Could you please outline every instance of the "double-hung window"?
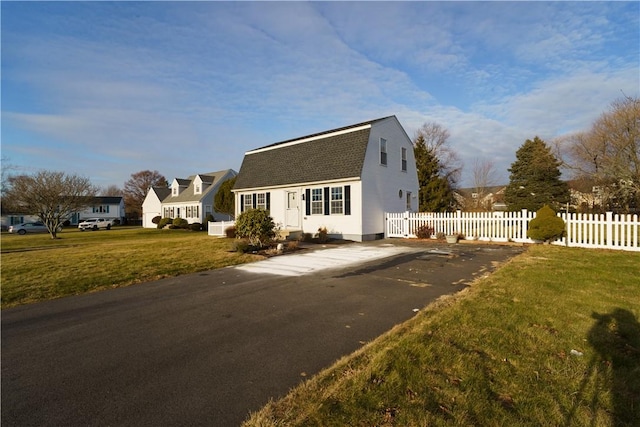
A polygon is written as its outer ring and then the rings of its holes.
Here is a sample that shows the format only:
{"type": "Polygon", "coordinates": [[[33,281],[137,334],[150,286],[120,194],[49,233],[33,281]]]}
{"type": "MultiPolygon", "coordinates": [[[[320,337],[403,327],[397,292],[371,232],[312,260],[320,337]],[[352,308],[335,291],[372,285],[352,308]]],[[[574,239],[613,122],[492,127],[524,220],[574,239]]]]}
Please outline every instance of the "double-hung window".
{"type": "Polygon", "coordinates": [[[324,214],[323,201],[323,188],[315,188],[311,190],[311,215],[320,215],[324,214]]]}
{"type": "Polygon", "coordinates": [[[343,191],[343,187],[331,187],[331,193],[330,214],[344,214],[344,204],[343,191]]]}
{"type": "Polygon", "coordinates": [[[403,146],[401,150],[401,154],[402,164],[401,162],[402,171],[407,171],[407,149],[404,147],[403,146]]]}
{"type": "Polygon", "coordinates": [[[244,207],[243,211],[248,211],[252,209],[253,209],[253,202],[252,195],[250,194],[248,194],[243,197],[244,202],[244,207]]]}
{"type": "Polygon", "coordinates": [[[257,193],[256,196],[256,208],[265,210],[267,209],[266,198],[266,194],[264,193],[257,193]]]}
{"type": "Polygon", "coordinates": [[[380,164],[383,165],[387,165],[387,140],[383,138],[380,138],[380,164]]]}

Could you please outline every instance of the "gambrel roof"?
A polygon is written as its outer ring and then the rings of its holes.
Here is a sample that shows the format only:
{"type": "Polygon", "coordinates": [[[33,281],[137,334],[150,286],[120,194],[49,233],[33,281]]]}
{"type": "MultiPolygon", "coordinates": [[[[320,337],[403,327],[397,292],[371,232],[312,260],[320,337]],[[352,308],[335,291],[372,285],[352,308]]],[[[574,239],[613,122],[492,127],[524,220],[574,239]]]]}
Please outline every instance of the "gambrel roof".
{"type": "Polygon", "coordinates": [[[280,142],[246,152],[234,188],[239,189],[269,187],[352,178],[357,178],[361,176],[372,123],[396,117],[391,116],[280,142]]]}

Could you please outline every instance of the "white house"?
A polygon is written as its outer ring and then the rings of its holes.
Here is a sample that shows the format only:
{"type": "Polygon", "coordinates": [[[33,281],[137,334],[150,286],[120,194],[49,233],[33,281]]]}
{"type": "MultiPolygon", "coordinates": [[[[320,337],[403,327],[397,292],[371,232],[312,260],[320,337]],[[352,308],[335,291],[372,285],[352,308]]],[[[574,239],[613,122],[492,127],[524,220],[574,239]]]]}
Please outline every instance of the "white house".
{"type": "Polygon", "coordinates": [[[238,173],[231,169],[221,171],[201,174],[191,176],[186,179],[178,178],[174,179],[167,191],[151,188],[147,194],[143,203],[143,226],[149,228],[155,228],[156,224],[151,223],[154,216],[159,216],[169,218],[184,218],[190,223],[203,223],[208,215],[212,214],[216,221],[228,220],[232,219],[229,215],[216,212],[213,207],[216,193],[223,182],[235,177],[238,173]]]}
{"type": "Polygon", "coordinates": [[[96,217],[119,221],[121,224],[124,220],[125,216],[125,210],[124,199],[120,196],[96,196],[91,205],[84,210],[72,214],[70,220],[71,224],[75,225],[84,220],[90,218],[96,218],[96,217]]]}
{"type": "Polygon", "coordinates": [[[358,241],[371,240],[384,237],[384,212],[417,211],[418,180],[412,142],[395,116],[387,117],[277,143],[246,152],[234,187],[236,212],[257,208],[267,209],[276,224],[285,230],[316,234],[319,228],[326,228],[330,237],[358,241]]]}
{"type": "Polygon", "coordinates": [[[153,217],[162,216],[162,201],[171,193],[171,189],[168,187],[150,187],[144,200],[142,206],[142,226],[145,228],[155,228],[158,226],[152,222],[153,217]]]}

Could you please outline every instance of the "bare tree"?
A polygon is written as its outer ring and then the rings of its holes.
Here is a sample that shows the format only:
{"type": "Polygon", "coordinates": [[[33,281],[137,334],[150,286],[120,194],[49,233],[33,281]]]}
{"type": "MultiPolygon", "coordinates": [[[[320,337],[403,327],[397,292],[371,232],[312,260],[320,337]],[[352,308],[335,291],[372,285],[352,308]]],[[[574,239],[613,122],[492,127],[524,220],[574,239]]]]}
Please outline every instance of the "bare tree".
{"type": "Polygon", "coordinates": [[[138,219],[142,214],[142,205],[150,187],[155,186],[167,186],[168,184],[164,176],[157,171],[145,170],[132,174],[130,179],[124,183],[124,199],[127,216],[130,218],[138,219]]]}
{"type": "Polygon", "coordinates": [[[65,221],[75,212],[81,211],[92,204],[96,193],[96,188],[90,183],[89,179],[75,175],[68,175],[62,172],[42,171],[32,175],[21,175],[9,178],[10,185],[6,192],[6,196],[14,210],[38,216],[48,229],[52,239],[57,238],[57,233],[65,221]]]}
{"type": "Polygon", "coordinates": [[[421,137],[424,141],[427,151],[438,160],[440,167],[440,175],[448,181],[450,188],[455,189],[459,181],[462,169],[462,163],[458,155],[449,144],[449,140],[450,134],[448,130],[438,123],[434,122],[425,122],[421,128],[416,133],[414,141],[421,137]]]}
{"type": "Polygon", "coordinates": [[[487,195],[490,187],[494,186],[496,182],[496,176],[495,165],[493,161],[485,159],[476,159],[473,168],[474,192],[471,202],[474,208],[483,210],[489,208],[483,205],[484,199],[487,195]]]}
{"type": "Polygon", "coordinates": [[[602,202],[607,209],[626,211],[640,207],[640,98],[625,97],[612,102],[610,110],[602,114],[594,123],[589,131],[574,134],[567,137],[564,142],[566,154],[569,158],[566,162],[576,177],[590,177],[599,189],[602,202]]]}
{"type": "Polygon", "coordinates": [[[123,190],[116,185],[110,185],[100,190],[100,195],[104,196],[113,197],[119,197],[123,196],[123,190]]]}

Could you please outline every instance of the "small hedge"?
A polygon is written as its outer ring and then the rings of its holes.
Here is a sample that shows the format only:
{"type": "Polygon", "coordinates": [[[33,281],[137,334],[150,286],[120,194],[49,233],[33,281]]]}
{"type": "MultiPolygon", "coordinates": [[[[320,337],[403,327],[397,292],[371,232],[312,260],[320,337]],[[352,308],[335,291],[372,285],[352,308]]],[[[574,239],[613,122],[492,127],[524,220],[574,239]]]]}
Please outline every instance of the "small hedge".
{"type": "Polygon", "coordinates": [[[158,230],[159,229],[162,229],[169,224],[172,224],[174,219],[166,217],[161,219],[160,220],[157,225],[158,230]]]}
{"type": "Polygon", "coordinates": [[[564,236],[565,230],[565,223],[563,219],[557,216],[555,211],[547,205],[546,205],[536,212],[536,217],[529,222],[529,227],[527,231],[527,236],[532,239],[545,242],[549,242],[555,240],[564,236]]]}
{"type": "Polygon", "coordinates": [[[202,231],[202,224],[198,222],[196,222],[191,224],[190,223],[189,228],[193,231],[202,231]]]}

